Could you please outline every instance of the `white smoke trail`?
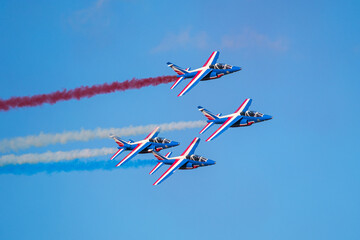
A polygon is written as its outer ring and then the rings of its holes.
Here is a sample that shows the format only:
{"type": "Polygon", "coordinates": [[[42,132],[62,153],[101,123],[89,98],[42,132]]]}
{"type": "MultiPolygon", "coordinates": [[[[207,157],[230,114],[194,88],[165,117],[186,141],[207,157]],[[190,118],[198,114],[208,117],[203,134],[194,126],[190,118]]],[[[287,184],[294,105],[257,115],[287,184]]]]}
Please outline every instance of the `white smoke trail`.
{"type": "Polygon", "coordinates": [[[136,135],[150,133],[155,127],[159,126],[162,132],[186,129],[193,128],[203,127],[207,123],[204,121],[182,121],[180,122],[174,122],[162,124],[153,124],[141,126],[132,126],[121,128],[110,128],[106,129],[102,128],[97,128],[92,130],[68,131],[53,134],[49,133],[41,133],[37,135],[33,135],[22,137],[18,137],[7,139],[0,140],[0,152],[4,153],[11,151],[15,151],[32,147],[41,147],[61,143],[59,144],[64,144],[70,141],[87,141],[98,138],[105,138],[109,137],[109,134],[112,133],[121,136],[132,136],[136,135]]]}
{"type": "Polygon", "coordinates": [[[27,163],[29,164],[44,163],[64,161],[68,161],[76,159],[94,157],[107,155],[112,154],[116,151],[116,148],[100,148],[98,149],[86,149],[74,150],[66,152],[62,151],[53,152],[49,151],[44,153],[37,154],[31,153],[20,155],[8,154],[10,155],[4,155],[0,157],[0,166],[12,164],[23,164],[27,163]]]}

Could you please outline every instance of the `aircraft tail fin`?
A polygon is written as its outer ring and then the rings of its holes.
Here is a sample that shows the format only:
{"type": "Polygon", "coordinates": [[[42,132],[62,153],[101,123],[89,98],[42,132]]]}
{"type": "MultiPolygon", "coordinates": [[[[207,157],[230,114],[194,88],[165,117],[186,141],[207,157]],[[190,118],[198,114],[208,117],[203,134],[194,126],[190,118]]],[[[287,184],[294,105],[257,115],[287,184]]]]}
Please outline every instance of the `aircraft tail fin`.
{"type": "Polygon", "coordinates": [[[127,142],[114,135],[111,134],[110,137],[121,147],[123,147],[129,145],[127,142]]]}
{"type": "Polygon", "coordinates": [[[168,62],[167,65],[173,69],[178,75],[183,75],[187,73],[189,72],[187,71],[191,68],[184,69],[172,63],[168,62]]]}
{"type": "Polygon", "coordinates": [[[204,114],[207,119],[211,121],[211,120],[215,120],[219,118],[220,114],[216,115],[212,113],[206,109],[200,106],[198,106],[199,111],[200,111],[204,114]]]}
{"type": "MultiPolygon", "coordinates": [[[[168,160],[167,159],[167,157],[165,156],[163,156],[159,153],[155,151],[152,151],[153,155],[160,161],[168,160]]],[[[170,153],[166,154],[169,155],[169,154],[170,153]]]]}

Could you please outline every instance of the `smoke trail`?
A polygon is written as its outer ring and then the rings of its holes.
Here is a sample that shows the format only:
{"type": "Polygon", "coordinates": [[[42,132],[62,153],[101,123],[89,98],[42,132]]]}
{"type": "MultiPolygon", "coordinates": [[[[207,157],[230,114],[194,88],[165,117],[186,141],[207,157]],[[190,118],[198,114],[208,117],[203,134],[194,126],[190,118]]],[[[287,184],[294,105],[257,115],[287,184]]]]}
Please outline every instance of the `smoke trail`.
{"type": "Polygon", "coordinates": [[[48,174],[53,173],[65,172],[78,171],[85,171],[104,170],[108,171],[115,170],[120,170],[126,168],[136,168],[150,166],[154,166],[156,162],[153,160],[132,160],[128,162],[119,168],[116,168],[113,161],[81,161],[77,159],[77,160],[63,162],[47,163],[28,164],[16,165],[7,165],[0,168],[0,174],[28,175],[32,175],[43,172],[48,174]]]}
{"type": "Polygon", "coordinates": [[[95,95],[100,94],[111,93],[117,91],[123,91],[131,89],[137,89],[142,88],[148,86],[156,86],[160,84],[172,82],[176,80],[177,76],[160,76],[160,77],[140,79],[127,80],[123,82],[119,82],[117,81],[109,84],[107,83],[99,85],[90,86],[83,86],[70,90],[66,90],[66,89],[47,94],[41,94],[32,96],[18,97],[11,97],[10,99],[4,100],[0,99],[0,111],[7,111],[13,108],[27,107],[31,107],[41,105],[45,103],[54,104],[59,101],[63,101],[73,99],[79,100],[85,97],[89,98],[95,95]]]}
{"type": "Polygon", "coordinates": [[[87,158],[107,155],[112,154],[117,150],[114,148],[101,148],[99,149],[88,149],[74,150],[66,152],[62,151],[54,152],[49,151],[44,153],[31,153],[20,155],[8,154],[10,155],[4,155],[0,157],[0,166],[11,164],[22,164],[29,163],[27,164],[46,163],[51,162],[68,161],[81,158],[87,158]]]}
{"type": "Polygon", "coordinates": [[[108,138],[110,133],[115,134],[119,136],[132,136],[142,134],[146,134],[152,131],[155,127],[159,126],[162,132],[167,131],[180,130],[184,129],[202,127],[207,123],[204,121],[182,121],[180,122],[174,122],[156,125],[157,124],[153,124],[142,126],[132,126],[121,128],[110,128],[106,129],[102,128],[98,128],[91,130],[70,131],[66,131],[62,133],[58,133],[52,134],[41,133],[38,135],[34,135],[23,137],[18,137],[10,139],[4,139],[0,141],[0,152],[8,152],[12,150],[16,150],[25,149],[32,147],[41,147],[45,146],[59,143],[64,144],[70,141],[87,141],[92,139],[101,138],[108,138]]]}

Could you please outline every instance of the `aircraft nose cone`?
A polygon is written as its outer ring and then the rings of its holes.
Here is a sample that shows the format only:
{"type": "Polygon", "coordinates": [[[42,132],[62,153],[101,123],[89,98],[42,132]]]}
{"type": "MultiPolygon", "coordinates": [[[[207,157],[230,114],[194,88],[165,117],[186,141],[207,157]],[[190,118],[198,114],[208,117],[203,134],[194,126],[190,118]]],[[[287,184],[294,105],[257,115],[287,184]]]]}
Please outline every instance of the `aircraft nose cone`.
{"type": "Polygon", "coordinates": [[[175,141],[173,141],[171,142],[173,146],[177,146],[181,144],[180,143],[175,141]]]}
{"type": "Polygon", "coordinates": [[[212,160],[207,160],[208,165],[212,165],[216,164],[216,161],[212,160]]]}
{"type": "Polygon", "coordinates": [[[265,115],[263,116],[264,120],[271,120],[273,117],[269,115],[265,115]]]}
{"type": "Polygon", "coordinates": [[[234,72],[236,72],[242,70],[242,68],[241,67],[233,66],[233,68],[232,68],[234,72]]]}

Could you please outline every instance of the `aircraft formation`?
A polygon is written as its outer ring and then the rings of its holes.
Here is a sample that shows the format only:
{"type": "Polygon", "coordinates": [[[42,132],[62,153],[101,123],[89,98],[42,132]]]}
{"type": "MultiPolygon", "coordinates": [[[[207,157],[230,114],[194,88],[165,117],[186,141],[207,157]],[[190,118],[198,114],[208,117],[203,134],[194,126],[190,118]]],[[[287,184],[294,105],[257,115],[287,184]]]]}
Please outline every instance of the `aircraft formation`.
{"type": "MultiPolygon", "coordinates": [[[[178,146],[181,143],[164,138],[158,137],[160,131],[158,126],[144,139],[136,142],[131,140],[125,141],[114,135],[109,136],[118,144],[118,151],[112,156],[110,160],[114,159],[124,151],[131,151],[115,166],[118,167],[122,165],[138,154],[152,153],[158,162],[154,168],[150,171],[150,175],[154,174],[162,165],[171,165],[153,185],[158,185],[174,173],[177,169],[194,169],[201,167],[210,166],[217,163],[213,160],[208,159],[202,156],[196,155],[194,153],[201,139],[196,136],[193,140],[180,156],[172,157],[170,152],[163,156],[158,152],[164,149],[178,146]]],[[[252,100],[248,98],[239,106],[235,112],[223,116],[220,114],[214,114],[199,105],[198,109],[207,119],[207,123],[200,133],[201,135],[214,124],[218,124],[221,126],[207,138],[207,142],[212,140],[217,137],[229,128],[234,127],[241,127],[250,126],[255,123],[271,120],[272,116],[249,110],[252,100]]],[[[183,96],[201,81],[216,79],[221,77],[241,70],[241,67],[233,66],[216,62],[219,56],[219,51],[214,51],[206,62],[202,67],[192,70],[189,68],[184,69],[168,61],[167,65],[174,70],[177,74],[178,79],[174,83],[170,89],[174,89],[183,80],[188,78],[192,79],[178,95],[178,97],[183,96]]]]}

